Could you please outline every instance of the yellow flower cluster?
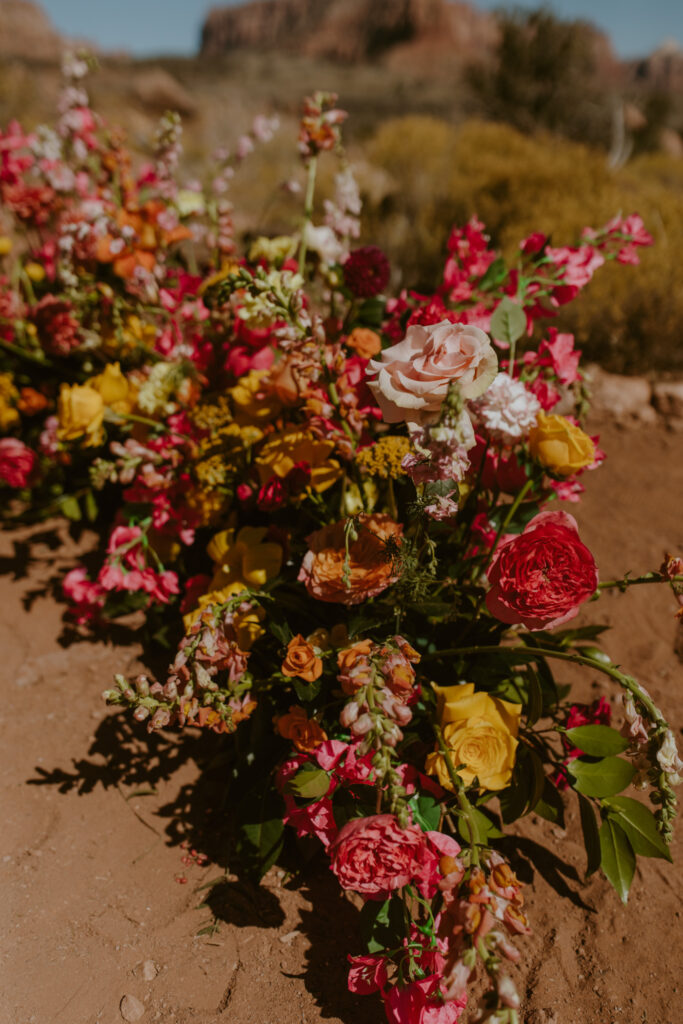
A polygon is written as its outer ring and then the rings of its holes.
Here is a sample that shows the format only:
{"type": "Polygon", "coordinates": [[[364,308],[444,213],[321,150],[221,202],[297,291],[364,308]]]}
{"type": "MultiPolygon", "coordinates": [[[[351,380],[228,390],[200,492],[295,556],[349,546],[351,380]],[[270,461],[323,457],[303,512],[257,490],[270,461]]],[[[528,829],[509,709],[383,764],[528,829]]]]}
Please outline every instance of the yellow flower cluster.
{"type": "Polygon", "coordinates": [[[403,459],[410,451],[410,443],[407,437],[393,435],[380,437],[375,444],[362,449],[356,453],[355,460],[357,464],[365,473],[383,478],[391,477],[398,478],[406,474],[401,465],[403,459]]]}

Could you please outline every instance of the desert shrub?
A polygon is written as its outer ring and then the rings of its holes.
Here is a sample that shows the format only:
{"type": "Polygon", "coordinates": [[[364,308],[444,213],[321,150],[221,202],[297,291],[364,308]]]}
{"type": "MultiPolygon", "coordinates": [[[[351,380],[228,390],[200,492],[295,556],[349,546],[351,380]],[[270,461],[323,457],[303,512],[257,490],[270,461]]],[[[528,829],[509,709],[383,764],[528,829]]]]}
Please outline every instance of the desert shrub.
{"type": "Polygon", "coordinates": [[[509,256],[522,238],[534,230],[544,231],[559,245],[576,240],[585,224],[600,225],[619,212],[638,211],[656,240],[654,247],[643,254],[641,266],[620,272],[610,266],[588,288],[571,310],[562,310],[559,323],[575,332],[588,357],[617,372],[683,371],[683,353],[679,340],[683,311],[683,295],[677,258],[683,243],[683,163],[660,154],[643,155],[620,170],[609,170],[603,152],[548,136],[526,136],[511,127],[481,122],[468,122],[458,129],[431,119],[410,117],[386,123],[377,134],[371,149],[371,160],[391,177],[391,189],[369,212],[370,229],[396,261],[410,268],[404,283],[427,288],[438,271],[450,224],[475,214],[483,220],[495,243],[509,256]]]}
{"type": "Polygon", "coordinates": [[[582,21],[563,21],[546,10],[527,11],[513,10],[498,13],[500,36],[494,59],[471,68],[468,77],[485,115],[528,132],[540,129],[603,145],[609,143],[610,125],[610,103],[605,87],[603,41],[592,26],[582,21]]]}

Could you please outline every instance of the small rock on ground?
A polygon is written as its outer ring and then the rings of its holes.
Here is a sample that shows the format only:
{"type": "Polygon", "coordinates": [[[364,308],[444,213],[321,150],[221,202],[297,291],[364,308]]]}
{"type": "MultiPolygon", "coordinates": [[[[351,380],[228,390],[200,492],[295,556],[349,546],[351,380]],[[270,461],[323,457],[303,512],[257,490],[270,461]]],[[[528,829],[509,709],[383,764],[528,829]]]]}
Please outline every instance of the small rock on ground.
{"type": "Polygon", "coordinates": [[[120,1003],[120,1014],[124,1021],[131,1022],[136,1022],[142,1019],[145,1012],[145,1008],[142,1002],[132,995],[128,994],[123,996],[120,1003]]]}

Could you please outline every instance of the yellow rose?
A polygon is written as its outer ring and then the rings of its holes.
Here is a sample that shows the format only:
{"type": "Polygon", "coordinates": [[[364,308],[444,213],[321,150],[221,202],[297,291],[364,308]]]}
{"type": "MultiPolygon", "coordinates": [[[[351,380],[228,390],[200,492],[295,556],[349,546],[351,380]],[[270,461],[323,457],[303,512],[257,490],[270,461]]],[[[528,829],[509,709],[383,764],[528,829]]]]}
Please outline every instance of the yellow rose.
{"type": "Polygon", "coordinates": [[[0,376],[0,431],[6,432],[19,421],[20,417],[15,405],[19,397],[19,393],[14,384],[12,374],[3,372],[0,376]]]}
{"type": "Polygon", "coordinates": [[[72,385],[62,384],[58,401],[58,425],[57,436],[60,441],[71,441],[85,436],[84,445],[93,446],[101,444],[103,440],[102,426],[104,410],[104,401],[99,392],[88,385],[72,385]]]}
{"type": "Polygon", "coordinates": [[[253,588],[257,589],[276,576],[280,570],[283,552],[280,544],[265,541],[267,528],[247,527],[241,528],[236,535],[233,529],[224,531],[214,536],[207,547],[207,552],[218,566],[210,589],[221,589],[231,584],[240,585],[241,589],[253,588]]]}
{"type": "Polygon", "coordinates": [[[543,467],[560,476],[569,476],[592,464],[595,459],[595,446],[592,440],[585,432],[561,415],[548,415],[542,411],[538,413],[536,426],[529,433],[529,449],[531,454],[543,467]]]}
{"type": "Polygon", "coordinates": [[[296,427],[291,427],[280,433],[274,435],[263,445],[255,462],[262,485],[274,476],[284,479],[297,463],[305,462],[310,466],[311,476],[310,487],[320,493],[332,486],[341,475],[342,471],[340,464],[329,457],[334,449],[334,442],[315,439],[304,431],[296,427]]]}
{"type": "Polygon", "coordinates": [[[13,243],[10,237],[4,236],[0,236],[0,256],[8,255],[11,251],[13,247],[13,243]]]}
{"type": "Polygon", "coordinates": [[[88,381],[87,386],[97,391],[101,396],[105,405],[116,413],[123,414],[130,413],[135,406],[136,390],[121,371],[120,363],[107,364],[102,373],[88,381]]]}
{"type": "Polygon", "coordinates": [[[39,283],[43,281],[46,275],[46,273],[43,266],[35,262],[31,261],[26,263],[24,269],[27,276],[34,283],[39,283]]]}
{"type": "MultiPolygon", "coordinates": [[[[447,687],[434,686],[438,700],[438,718],[451,759],[465,785],[470,785],[476,777],[481,789],[497,791],[505,788],[511,778],[515,760],[521,706],[475,690],[474,683],[447,687]]],[[[426,771],[437,776],[439,782],[446,789],[453,790],[444,757],[437,751],[427,756],[426,771]]]]}
{"type": "Polygon", "coordinates": [[[270,386],[263,381],[268,375],[267,371],[252,370],[240,378],[235,386],[229,390],[234,407],[236,421],[241,425],[256,422],[269,422],[277,416],[281,409],[281,403],[270,386]]]}

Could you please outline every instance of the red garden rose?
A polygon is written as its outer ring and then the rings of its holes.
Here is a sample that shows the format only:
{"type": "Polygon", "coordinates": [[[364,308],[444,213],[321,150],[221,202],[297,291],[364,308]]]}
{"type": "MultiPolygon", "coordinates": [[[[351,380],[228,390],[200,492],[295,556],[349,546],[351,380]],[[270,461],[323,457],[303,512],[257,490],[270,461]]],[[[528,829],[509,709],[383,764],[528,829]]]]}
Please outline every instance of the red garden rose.
{"type": "Polygon", "coordinates": [[[569,620],[577,614],[579,606],[594,594],[598,584],[597,566],[591,552],[579,539],[577,521],[569,514],[559,511],[547,511],[533,517],[521,534],[501,543],[487,572],[491,587],[486,598],[487,607],[493,616],[506,623],[523,625],[530,630],[552,628],[569,620]]]}
{"type": "Polygon", "coordinates": [[[414,824],[402,829],[393,815],[385,814],[351,820],[342,828],[329,850],[332,868],[343,888],[353,890],[371,899],[386,899],[396,890],[414,881],[420,891],[429,898],[433,895],[441,875],[439,866],[442,856],[456,857],[460,849],[457,843],[449,837],[436,832],[424,832],[414,824]]]}
{"type": "Polygon", "coordinates": [[[0,480],[12,487],[19,488],[25,487],[37,464],[38,459],[35,453],[20,440],[12,437],[0,439],[0,480]]]}

